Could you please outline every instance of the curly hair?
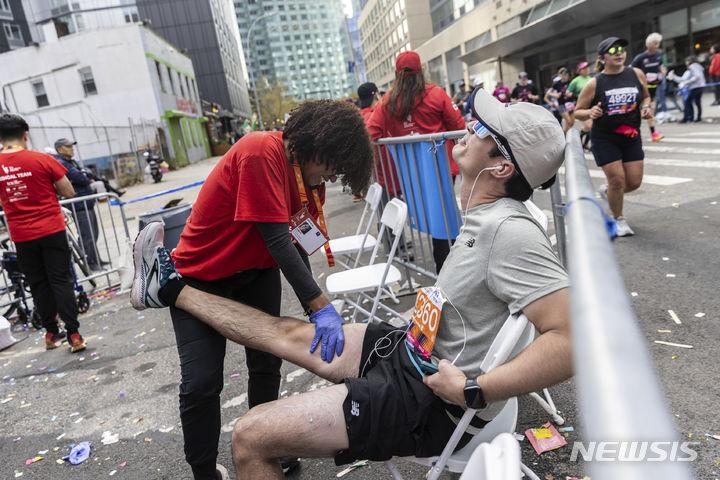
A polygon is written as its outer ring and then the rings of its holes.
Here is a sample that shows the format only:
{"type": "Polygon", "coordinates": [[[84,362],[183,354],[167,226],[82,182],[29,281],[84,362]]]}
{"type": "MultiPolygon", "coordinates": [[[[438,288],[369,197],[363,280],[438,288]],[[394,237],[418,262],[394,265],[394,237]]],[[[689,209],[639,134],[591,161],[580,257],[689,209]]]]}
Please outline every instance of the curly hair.
{"type": "Polygon", "coordinates": [[[391,117],[403,118],[415,110],[418,99],[422,100],[426,91],[426,85],[422,70],[414,75],[403,76],[399,73],[397,73],[393,84],[384,99],[384,103],[391,117]]]}
{"type": "Polygon", "coordinates": [[[310,100],[302,103],[290,112],[290,116],[284,128],[283,139],[287,140],[290,153],[301,166],[309,162],[324,162],[327,168],[332,168],[341,179],[343,185],[349,185],[352,191],[360,192],[368,185],[374,160],[373,148],[364,120],[357,107],[347,102],[330,100],[310,100]]]}

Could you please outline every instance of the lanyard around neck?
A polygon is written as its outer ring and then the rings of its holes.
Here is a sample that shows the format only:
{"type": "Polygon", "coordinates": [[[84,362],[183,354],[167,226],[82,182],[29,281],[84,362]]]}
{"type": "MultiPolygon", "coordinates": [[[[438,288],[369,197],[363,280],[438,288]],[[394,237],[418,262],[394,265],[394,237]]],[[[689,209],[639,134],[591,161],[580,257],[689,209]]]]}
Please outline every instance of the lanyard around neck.
{"type": "MultiPolygon", "coordinates": [[[[305,187],[301,169],[299,164],[294,163],[293,167],[300,197],[301,203],[306,207],[308,203],[308,196],[305,187]]],[[[329,238],[321,202],[316,188],[311,189],[318,216],[318,222],[320,227],[327,238],[329,238]]],[[[325,242],[324,248],[329,267],[333,267],[335,265],[334,258],[329,245],[329,242],[325,242]]]]}
{"type": "Polygon", "coordinates": [[[12,150],[17,149],[18,151],[23,150],[24,150],[24,147],[20,145],[7,145],[3,147],[2,151],[12,150]]]}

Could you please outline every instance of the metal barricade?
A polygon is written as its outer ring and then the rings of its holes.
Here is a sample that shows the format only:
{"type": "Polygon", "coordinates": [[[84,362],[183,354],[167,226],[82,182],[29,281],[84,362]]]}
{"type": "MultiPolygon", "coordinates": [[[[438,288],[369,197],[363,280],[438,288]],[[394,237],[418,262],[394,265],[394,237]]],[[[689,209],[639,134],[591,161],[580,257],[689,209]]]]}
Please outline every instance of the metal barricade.
{"type": "Polygon", "coordinates": [[[373,175],[374,180],[383,186],[383,205],[396,196],[402,198],[408,205],[408,227],[401,242],[401,250],[395,261],[405,267],[408,289],[414,291],[409,271],[414,271],[434,281],[437,277],[433,255],[434,249],[446,242],[448,251],[461,224],[460,210],[455,199],[454,182],[450,175],[449,156],[444,152],[446,140],[454,140],[466,135],[465,130],[442,133],[383,138],[376,141],[376,159],[373,175]]]}
{"type": "MultiPolygon", "coordinates": [[[[119,284],[120,257],[129,244],[130,235],[124,210],[117,196],[111,193],[100,193],[92,195],[63,200],[59,203],[65,210],[66,230],[76,282],[80,284],[86,283],[91,286],[90,290],[110,288],[119,284]]],[[[0,309],[5,308],[10,312],[11,305],[20,308],[24,299],[19,296],[18,289],[26,285],[14,278],[14,274],[4,262],[0,277],[0,309]]],[[[16,252],[15,247],[9,236],[0,239],[4,252],[8,254],[16,252]]],[[[0,214],[6,232],[9,232],[5,212],[0,214]]],[[[31,293],[25,288],[28,301],[31,293]]]]}
{"type": "MultiPolygon", "coordinates": [[[[645,338],[639,328],[606,230],[602,212],[597,203],[577,130],[571,129],[567,134],[568,142],[565,154],[567,201],[567,219],[569,238],[567,250],[570,279],[571,316],[575,372],[580,411],[584,419],[584,445],[608,445],[612,449],[637,449],[642,442],[654,444],[648,448],[668,447],[679,438],[647,349],[645,338]]],[[[688,479],[692,476],[687,462],[669,461],[594,461],[589,464],[589,472],[593,479],[688,479]]],[[[637,454],[625,452],[631,457],[637,454]]]]}

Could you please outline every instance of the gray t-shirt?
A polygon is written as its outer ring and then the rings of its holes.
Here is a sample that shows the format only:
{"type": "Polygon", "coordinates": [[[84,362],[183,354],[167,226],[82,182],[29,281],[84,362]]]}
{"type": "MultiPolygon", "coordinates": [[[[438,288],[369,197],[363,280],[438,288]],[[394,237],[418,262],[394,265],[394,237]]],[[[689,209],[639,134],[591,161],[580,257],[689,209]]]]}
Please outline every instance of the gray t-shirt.
{"type": "Polygon", "coordinates": [[[533,218],[523,203],[505,198],[489,204],[484,204],[468,210],[465,226],[452,247],[436,283],[448,300],[443,307],[432,357],[452,360],[463,350],[455,363],[469,378],[481,375],[480,365],[495,337],[509,315],[520,312],[535,300],[569,285],[567,273],[552,250],[551,244],[544,230],[533,218]],[[464,333],[468,337],[463,349],[464,333]]]}

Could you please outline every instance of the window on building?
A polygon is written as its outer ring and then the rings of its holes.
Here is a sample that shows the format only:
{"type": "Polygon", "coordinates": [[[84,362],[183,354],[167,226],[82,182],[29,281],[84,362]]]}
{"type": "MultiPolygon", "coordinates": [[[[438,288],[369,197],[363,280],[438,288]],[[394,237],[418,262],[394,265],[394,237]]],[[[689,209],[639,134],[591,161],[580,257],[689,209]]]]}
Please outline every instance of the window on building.
{"type": "Polygon", "coordinates": [[[166,67],[170,85],[172,94],[177,96],[173,75],[173,71],[169,68],[171,67],[166,67]]]}
{"type": "Polygon", "coordinates": [[[80,68],[79,72],[85,96],[94,95],[98,94],[97,90],[92,72],[91,67],[85,67],[81,69],[80,68]]]}
{"type": "Polygon", "coordinates": [[[0,11],[11,12],[11,8],[9,2],[9,0],[0,0],[0,11]]]}
{"type": "Polygon", "coordinates": [[[190,80],[187,76],[186,78],[185,76],[186,88],[188,95],[186,96],[190,99],[194,99],[193,91],[192,90],[190,86],[190,80]]]}
{"type": "Polygon", "coordinates": [[[70,15],[65,15],[60,17],[52,19],[56,30],[57,35],[59,38],[76,32],[74,21],[70,15]]]}
{"type": "Polygon", "coordinates": [[[45,90],[43,80],[38,80],[31,83],[38,107],[39,108],[49,105],[49,100],[47,94],[45,90]]]}
{"type": "Polygon", "coordinates": [[[154,61],[159,83],[159,84],[161,91],[166,92],[164,80],[163,79],[161,67],[160,63],[156,60],[154,61]]]}
{"type": "Polygon", "coordinates": [[[74,14],[75,25],[76,23],[77,31],[80,32],[86,30],[86,29],[83,16],[80,14],[76,14],[75,16],[74,14]]]}
{"type": "Polygon", "coordinates": [[[186,96],[185,91],[185,87],[183,83],[183,75],[179,74],[178,75],[178,81],[180,89],[181,97],[185,98],[186,96]]]}
{"type": "Polygon", "coordinates": [[[23,39],[22,34],[18,25],[9,23],[4,23],[3,26],[7,40],[12,41],[10,40],[20,41],[20,43],[23,39]]]}

